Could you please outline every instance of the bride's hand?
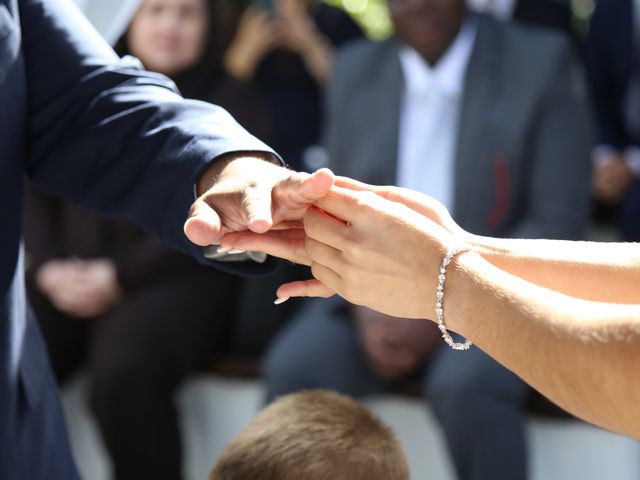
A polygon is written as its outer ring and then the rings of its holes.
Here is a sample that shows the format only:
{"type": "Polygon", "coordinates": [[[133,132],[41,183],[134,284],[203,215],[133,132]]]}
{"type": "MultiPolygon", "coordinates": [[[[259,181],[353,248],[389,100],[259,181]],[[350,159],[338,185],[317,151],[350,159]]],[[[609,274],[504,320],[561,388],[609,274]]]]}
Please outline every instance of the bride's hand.
{"type": "Polygon", "coordinates": [[[431,220],[453,234],[463,237],[470,235],[455,223],[449,212],[443,204],[428,195],[410,189],[394,186],[379,186],[367,184],[347,177],[337,176],[334,184],[340,187],[357,191],[367,191],[375,193],[390,201],[401,203],[431,220]]]}
{"type": "MultiPolygon", "coordinates": [[[[291,224],[288,229],[272,230],[264,234],[258,234],[248,231],[229,234],[222,241],[221,246],[232,250],[244,250],[259,251],[300,264],[311,266],[311,259],[305,249],[305,242],[306,236],[301,225],[291,224]]],[[[364,192],[372,192],[390,201],[400,203],[431,220],[452,234],[471,242],[472,236],[458,226],[444,206],[439,202],[431,197],[413,190],[392,186],[374,186],[345,177],[336,177],[336,186],[355,191],[364,192]]]]}
{"type": "Polygon", "coordinates": [[[278,289],[278,297],[313,296],[327,296],[334,292],[351,302],[394,316],[410,318],[433,318],[438,274],[442,259],[446,254],[448,246],[457,242],[452,234],[428,218],[403,204],[390,201],[375,193],[335,187],[327,195],[316,202],[316,208],[309,210],[303,219],[306,234],[305,247],[315,280],[285,284],[278,289]]]}

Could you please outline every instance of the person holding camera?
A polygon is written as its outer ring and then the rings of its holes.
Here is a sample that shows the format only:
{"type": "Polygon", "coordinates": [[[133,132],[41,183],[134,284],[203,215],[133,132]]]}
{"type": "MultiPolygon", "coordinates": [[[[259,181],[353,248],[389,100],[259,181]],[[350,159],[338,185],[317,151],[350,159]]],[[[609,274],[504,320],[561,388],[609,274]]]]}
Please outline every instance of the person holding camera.
{"type": "Polygon", "coordinates": [[[230,76],[242,82],[253,83],[264,94],[274,136],[272,144],[294,169],[310,171],[317,167],[313,159],[314,146],[318,144],[323,120],[321,115],[322,91],[329,75],[335,50],[349,41],[363,36],[361,30],[345,12],[315,0],[274,0],[268,3],[263,0],[251,4],[242,10],[237,23],[236,32],[224,56],[224,66],[230,76]]]}

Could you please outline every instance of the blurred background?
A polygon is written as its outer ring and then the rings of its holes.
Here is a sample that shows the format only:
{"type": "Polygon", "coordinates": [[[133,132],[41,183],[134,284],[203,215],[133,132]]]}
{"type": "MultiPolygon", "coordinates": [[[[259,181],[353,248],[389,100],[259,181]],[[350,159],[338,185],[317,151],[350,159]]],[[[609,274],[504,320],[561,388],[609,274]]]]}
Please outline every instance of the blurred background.
{"type": "MultiPolygon", "coordinates": [[[[310,171],[323,166],[364,181],[413,187],[442,200],[465,229],[487,236],[640,241],[640,13],[636,0],[285,0],[245,2],[238,0],[75,0],[93,24],[120,56],[135,55],[147,69],[170,77],[185,97],[224,106],[250,131],[274,147],[294,169],[310,171]]],[[[278,284],[310,275],[304,268],[283,263],[271,277],[244,280],[204,267],[160,244],[130,224],[103,219],[31,188],[28,192],[25,231],[29,263],[27,282],[31,302],[39,317],[62,394],[74,455],[84,479],[204,479],[224,446],[275,396],[306,388],[331,388],[361,399],[395,430],[408,455],[414,480],[574,480],[628,480],[640,478],[640,444],[586,424],[566,414],[480,352],[450,355],[429,323],[387,317],[340,301],[292,301],[276,308],[273,301],[278,284]]]]}

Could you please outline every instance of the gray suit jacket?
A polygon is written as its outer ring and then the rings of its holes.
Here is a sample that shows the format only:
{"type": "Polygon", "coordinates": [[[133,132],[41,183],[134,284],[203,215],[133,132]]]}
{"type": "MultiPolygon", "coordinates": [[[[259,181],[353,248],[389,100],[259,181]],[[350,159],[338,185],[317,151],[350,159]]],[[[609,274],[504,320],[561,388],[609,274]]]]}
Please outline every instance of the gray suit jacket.
{"type": "MultiPolygon", "coordinates": [[[[466,75],[455,158],[454,207],[456,220],[465,228],[477,234],[514,237],[581,238],[588,216],[590,176],[591,123],[582,73],[567,42],[556,34],[532,28],[501,23],[489,17],[477,16],[478,27],[475,45],[466,75]]],[[[391,184],[395,182],[400,112],[404,81],[398,54],[401,45],[396,38],[378,43],[364,41],[351,45],[337,56],[328,94],[326,139],[331,167],[337,173],[375,184],[391,184]]]]}

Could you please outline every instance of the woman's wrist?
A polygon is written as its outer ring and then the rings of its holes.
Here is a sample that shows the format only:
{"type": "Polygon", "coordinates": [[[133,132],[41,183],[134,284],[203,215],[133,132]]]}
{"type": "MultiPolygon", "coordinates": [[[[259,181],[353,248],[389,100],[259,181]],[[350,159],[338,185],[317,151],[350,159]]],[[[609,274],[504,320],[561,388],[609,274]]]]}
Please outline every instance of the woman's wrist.
{"type": "MultiPolygon", "coordinates": [[[[478,278],[477,273],[481,263],[485,261],[477,251],[470,249],[455,255],[446,269],[446,285],[442,305],[444,315],[446,319],[446,326],[449,330],[462,335],[466,338],[470,331],[470,325],[473,320],[473,299],[476,291],[478,278]]],[[[429,318],[436,318],[435,306],[433,312],[429,318]]]]}

